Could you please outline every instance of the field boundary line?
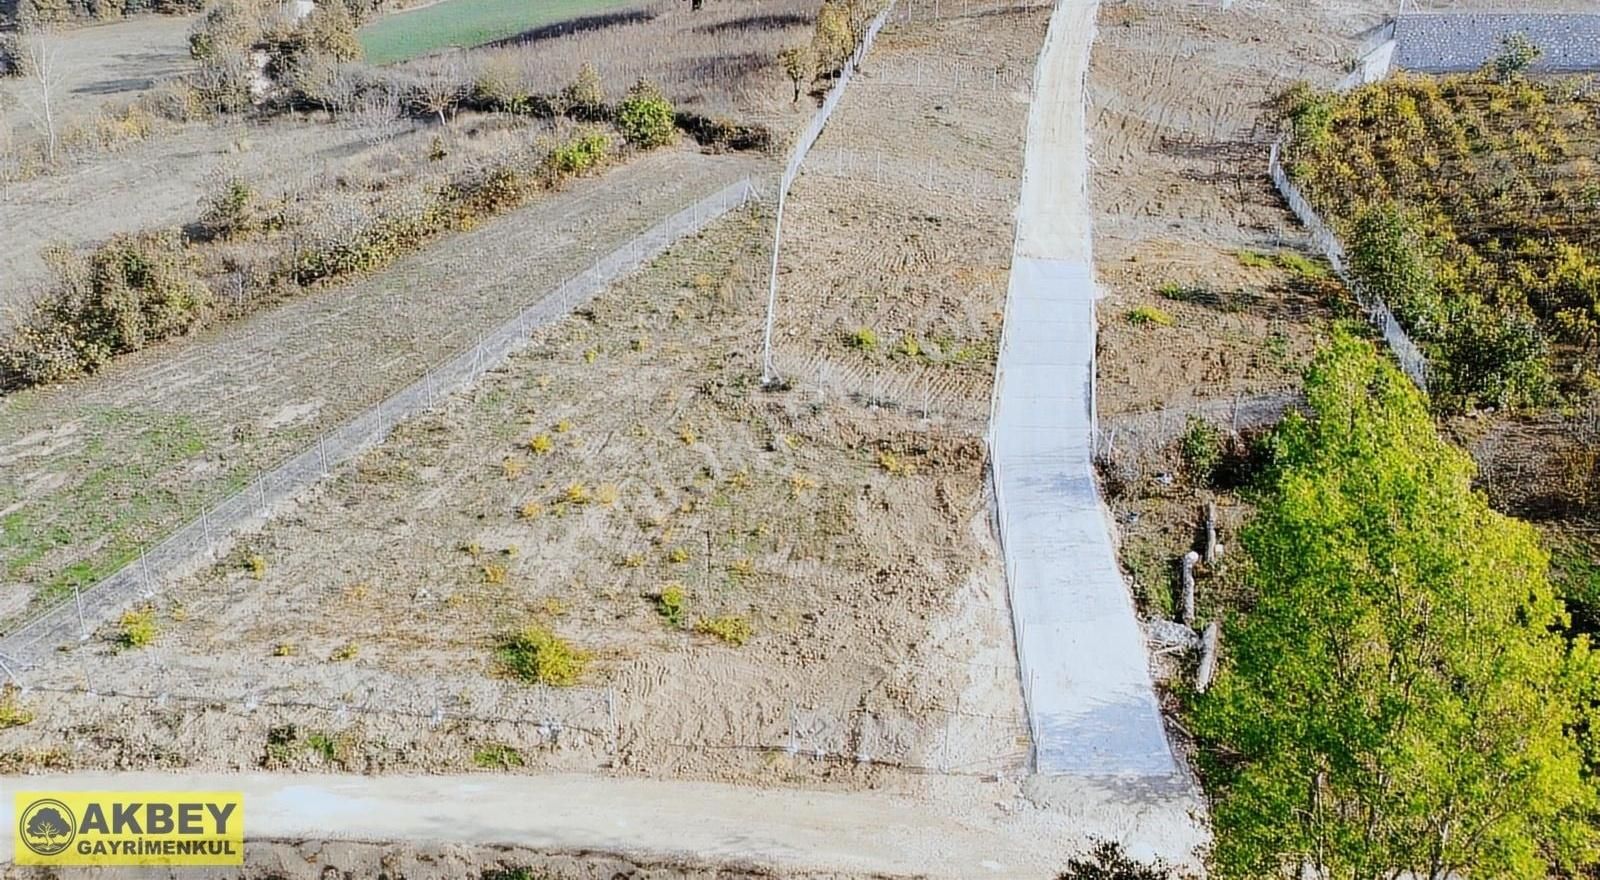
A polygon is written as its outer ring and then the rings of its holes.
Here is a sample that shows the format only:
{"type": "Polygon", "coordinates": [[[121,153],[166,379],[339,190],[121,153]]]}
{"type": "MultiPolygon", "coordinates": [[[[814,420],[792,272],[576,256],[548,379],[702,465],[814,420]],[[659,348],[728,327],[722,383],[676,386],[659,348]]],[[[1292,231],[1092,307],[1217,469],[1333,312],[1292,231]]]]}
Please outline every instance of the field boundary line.
{"type": "Polygon", "coordinates": [[[464,390],[529,343],[530,332],[565,317],[618,280],[637,270],[682,238],[696,232],[757,196],[748,176],[668,216],[614,250],[467,347],[437,363],[414,382],[316,439],[314,444],[263,473],[229,497],[203,510],[200,515],[89,588],[73,593],[18,624],[0,637],[0,672],[19,685],[18,670],[32,668],[36,655],[72,641],[83,641],[130,603],[153,598],[162,583],[216,562],[236,535],[266,525],[280,508],[366,450],[383,441],[397,423],[432,409],[440,399],[464,390]]]}

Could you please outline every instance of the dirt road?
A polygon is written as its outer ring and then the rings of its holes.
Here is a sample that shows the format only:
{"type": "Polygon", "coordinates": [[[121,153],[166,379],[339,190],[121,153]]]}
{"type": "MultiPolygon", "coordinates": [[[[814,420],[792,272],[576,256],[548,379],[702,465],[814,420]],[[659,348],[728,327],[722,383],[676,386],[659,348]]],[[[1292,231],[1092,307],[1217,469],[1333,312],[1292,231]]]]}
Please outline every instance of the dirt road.
{"type": "MultiPolygon", "coordinates": [[[[1041,813],[1007,804],[969,802],[961,808],[888,794],[822,792],[572,774],[500,777],[485,775],[373,778],[357,776],[185,775],[117,773],[8,777],[0,783],[0,823],[14,823],[13,790],[199,790],[243,792],[247,839],[403,840],[415,844],[445,841],[570,851],[627,852],[632,856],[716,863],[761,865],[779,872],[837,871],[850,876],[906,875],[959,878],[1051,877],[1065,862],[1041,813]]],[[[12,858],[13,835],[0,836],[0,861],[12,858]]]]}

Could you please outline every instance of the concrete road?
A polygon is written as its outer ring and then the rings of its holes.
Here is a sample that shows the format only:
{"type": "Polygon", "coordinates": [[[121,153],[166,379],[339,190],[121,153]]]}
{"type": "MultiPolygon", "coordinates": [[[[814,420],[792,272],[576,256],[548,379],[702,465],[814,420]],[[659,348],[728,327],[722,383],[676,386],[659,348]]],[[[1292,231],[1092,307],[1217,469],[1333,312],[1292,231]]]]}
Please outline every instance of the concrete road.
{"type": "Polygon", "coordinates": [[[1089,200],[1085,86],[1098,0],[1061,0],[1054,12],[1038,66],[1028,129],[1024,175],[990,437],[999,519],[1038,773],[1163,779],[1178,773],[1165,733],[1132,600],[1121,573],[1095,480],[1093,459],[1096,325],[1089,200]]]}

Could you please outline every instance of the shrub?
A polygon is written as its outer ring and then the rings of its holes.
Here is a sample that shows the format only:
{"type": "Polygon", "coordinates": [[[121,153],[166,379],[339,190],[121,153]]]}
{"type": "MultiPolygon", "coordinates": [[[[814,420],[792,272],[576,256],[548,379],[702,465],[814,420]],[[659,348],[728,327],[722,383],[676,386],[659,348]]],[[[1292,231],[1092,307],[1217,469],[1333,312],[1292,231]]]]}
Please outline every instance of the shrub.
{"type": "Polygon", "coordinates": [[[1151,326],[1170,327],[1175,325],[1175,319],[1171,314],[1158,307],[1150,305],[1143,305],[1130,310],[1126,316],[1126,321],[1135,326],[1151,326]]]}
{"type": "Polygon", "coordinates": [[[1325,146],[1332,140],[1332,126],[1339,102],[1338,95],[1317,89],[1303,81],[1291,87],[1280,96],[1277,103],[1280,110],[1290,122],[1295,142],[1308,149],[1317,149],[1325,146]]]}
{"type": "Polygon", "coordinates": [[[252,230],[256,224],[253,208],[256,198],[256,193],[246,180],[236,176],[229,176],[213,182],[207,195],[200,223],[211,237],[226,239],[252,230]]]}
{"type": "Polygon", "coordinates": [[[851,332],[846,338],[847,345],[852,348],[863,351],[871,351],[876,350],[879,344],[879,338],[876,332],[868,327],[861,327],[851,332]]]}
{"type": "Polygon", "coordinates": [[[671,144],[676,138],[675,116],[672,105],[655,86],[641,79],[632,88],[625,99],[618,104],[615,113],[615,123],[628,143],[642,149],[650,149],[671,144]]]}
{"type": "Polygon", "coordinates": [[[1512,33],[1503,38],[1501,50],[1488,64],[1490,70],[1498,81],[1506,83],[1522,75],[1542,56],[1543,51],[1523,33],[1512,33]]]}
{"type": "Polygon", "coordinates": [[[119,620],[119,629],[116,640],[118,645],[127,649],[136,649],[145,647],[153,643],[159,634],[159,629],[155,621],[155,613],[153,608],[147,606],[141,609],[126,611],[119,620]]]}
{"type": "Polygon", "coordinates": [[[1358,213],[1352,228],[1349,257],[1350,270],[1365,289],[1385,302],[1412,328],[1426,337],[1438,337],[1445,322],[1443,303],[1438,295],[1433,264],[1419,220],[1391,202],[1372,206],[1358,213]]]}
{"type": "Polygon", "coordinates": [[[574,647],[545,627],[535,624],[519,632],[502,637],[496,651],[498,660],[507,673],[522,681],[557,687],[564,687],[576,684],[582,677],[590,660],[589,654],[574,647]]]}
{"type": "Polygon", "coordinates": [[[199,66],[189,79],[196,101],[209,113],[228,114],[244,112],[253,105],[252,82],[256,72],[247,50],[228,47],[217,50],[202,60],[199,66]]]}
{"type": "Polygon", "coordinates": [[[1186,473],[1198,484],[1205,485],[1210,483],[1223,457],[1223,440],[1221,430],[1204,419],[1191,415],[1188,419],[1186,429],[1180,441],[1180,454],[1186,473]]]}
{"type": "Polygon", "coordinates": [[[475,750],[473,757],[473,762],[478,768],[500,770],[508,770],[525,766],[525,760],[522,754],[515,748],[501,743],[492,743],[475,750]]]}
{"type": "Polygon", "coordinates": [[[47,255],[57,275],[57,283],[0,349],[0,385],[17,386],[54,381],[94,370],[115,355],[136,350],[187,331],[198,322],[210,300],[209,291],[195,273],[177,231],[120,235],[85,256],[56,249],[47,255]]]}
{"type": "Polygon", "coordinates": [[[0,690],[0,730],[21,726],[31,723],[35,719],[35,714],[32,710],[22,703],[19,690],[15,685],[7,684],[0,690]]]}
{"type": "Polygon", "coordinates": [[[878,454],[878,464],[886,472],[894,476],[913,476],[916,472],[916,467],[914,463],[905,460],[893,452],[883,451],[878,454]]]}
{"type": "Polygon", "coordinates": [[[345,3],[325,0],[316,4],[311,13],[301,23],[299,28],[303,36],[305,51],[324,55],[340,62],[359,61],[363,56],[362,45],[356,35],[356,23],[345,3]]]}
{"type": "Polygon", "coordinates": [[[268,568],[267,560],[259,554],[251,554],[246,561],[246,568],[254,579],[259,580],[264,578],[268,568]]]}
{"type": "Polygon", "coordinates": [[[598,168],[608,157],[612,146],[610,137],[597,129],[580,133],[550,152],[544,161],[543,168],[546,180],[553,185],[568,177],[582,175],[598,168]]]}
{"type": "Polygon", "coordinates": [[[1236,257],[1241,266],[1249,268],[1271,268],[1274,264],[1272,258],[1268,255],[1249,250],[1242,250],[1236,253],[1236,257]]]}
{"type": "Polygon", "coordinates": [[[588,62],[581,67],[576,79],[563,90],[561,97],[566,114],[580,120],[595,121],[603,119],[605,114],[606,97],[603,84],[597,70],[588,62]]]}
{"type": "Polygon", "coordinates": [[[687,596],[686,590],[680,583],[672,582],[662,587],[660,591],[655,595],[654,600],[658,613],[664,618],[669,625],[677,628],[683,626],[683,616],[686,608],[687,596]]]}
{"type": "Polygon", "coordinates": [[[703,618],[697,621],[695,628],[697,632],[714,637],[732,646],[742,646],[753,636],[753,630],[748,620],[739,616],[726,615],[712,618],[703,618]]]}
{"type": "Polygon", "coordinates": [[[334,662],[346,662],[354,659],[359,655],[360,647],[357,642],[351,641],[339,646],[332,651],[329,659],[334,662]]]}

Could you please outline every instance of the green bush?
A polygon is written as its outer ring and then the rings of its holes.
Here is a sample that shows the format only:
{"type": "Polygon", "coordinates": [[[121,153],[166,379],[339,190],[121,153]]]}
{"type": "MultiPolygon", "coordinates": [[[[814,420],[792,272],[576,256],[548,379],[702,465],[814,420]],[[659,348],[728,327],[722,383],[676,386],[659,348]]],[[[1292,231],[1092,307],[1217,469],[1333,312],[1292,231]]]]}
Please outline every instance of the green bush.
{"type": "Polygon", "coordinates": [[[615,109],[615,122],[629,144],[642,149],[648,149],[668,145],[676,139],[677,133],[674,120],[675,116],[672,104],[650,83],[640,79],[615,109]]]}
{"type": "Polygon", "coordinates": [[[565,178],[584,174],[601,166],[611,153],[611,137],[599,130],[590,130],[580,133],[550,152],[544,161],[543,168],[547,180],[553,184],[565,178]]]}
{"type": "Polygon", "coordinates": [[[124,612],[119,621],[119,628],[116,639],[117,644],[124,648],[133,649],[143,648],[153,643],[159,634],[159,630],[155,622],[155,613],[153,609],[146,607],[141,609],[124,612]]]}
{"type": "Polygon", "coordinates": [[[591,658],[589,654],[576,648],[541,625],[533,625],[519,632],[503,637],[497,649],[497,656],[504,669],[515,678],[526,682],[558,687],[572,686],[581,679],[591,658]]]}
{"type": "Polygon", "coordinates": [[[1198,484],[1205,485],[1210,483],[1223,459],[1224,446],[1222,431],[1204,419],[1192,415],[1188,418],[1185,432],[1180,441],[1180,453],[1186,473],[1198,484]]]}
{"type": "Polygon", "coordinates": [[[523,756],[518,750],[511,746],[499,743],[492,743],[475,750],[473,757],[473,763],[479,768],[495,770],[508,770],[524,766],[526,762],[523,756]]]}
{"type": "Polygon", "coordinates": [[[1169,313],[1158,307],[1150,305],[1141,305],[1129,311],[1126,315],[1126,320],[1131,324],[1137,326],[1151,326],[1170,327],[1175,325],[1175,318],[1169,313]]]}

